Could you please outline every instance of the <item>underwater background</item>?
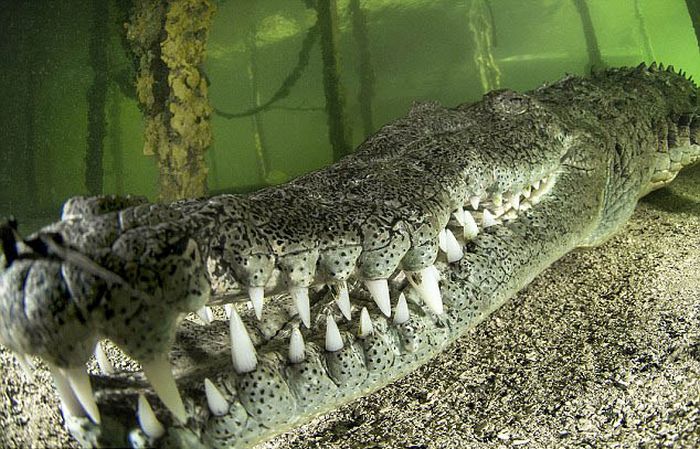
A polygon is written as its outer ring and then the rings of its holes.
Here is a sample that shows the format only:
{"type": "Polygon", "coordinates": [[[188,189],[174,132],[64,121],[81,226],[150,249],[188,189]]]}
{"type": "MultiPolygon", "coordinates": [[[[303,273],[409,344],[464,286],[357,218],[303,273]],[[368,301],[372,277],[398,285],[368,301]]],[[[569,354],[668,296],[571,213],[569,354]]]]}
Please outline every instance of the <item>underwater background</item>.
{"type": "Polygon", "coordinates": [[[17,216],[23,234],[59,218],[61,204],[71,196],[91,194],[139,194],[154,201],[225,192],[244,192],[285,181],[328,164],[348,153],[382,124],[406,114],[412,102],[436,100],[447,106],[478,100],[484,92],[502,87],[525,91],[569,73],[582,74],[601,68],[657,61],[673,65],[700,79],[700,4],[695,0],[447,0],[209,1],[37,0],[8,2],[0,11],[2,107],[0,111],[0,216],[17,216]],[[184,186],[170,188],[168,176],[184,186]]]}

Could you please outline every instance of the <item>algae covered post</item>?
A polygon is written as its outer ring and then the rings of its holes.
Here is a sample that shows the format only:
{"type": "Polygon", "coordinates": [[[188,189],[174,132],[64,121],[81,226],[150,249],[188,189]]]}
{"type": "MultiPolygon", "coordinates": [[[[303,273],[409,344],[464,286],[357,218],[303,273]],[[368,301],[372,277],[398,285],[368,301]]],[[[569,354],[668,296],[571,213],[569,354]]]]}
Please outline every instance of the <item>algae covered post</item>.
{"type": "Polygon", "coordinates": [[[173,0],[165,3],[153,0],[135,2],[131,19],[127,26],[127,38],[138,63],[136,86],[138,99],[146,117],[144,154],[157,156],[159,170],[160,198],[165,201],[203,196],[207,189],[207,171],[204,154],[212,139],[210,120],[211,110],[207,94],[208,86],[201,70],[206,54],[206,45],[209,27],[215,10],[214,5],[209,0],[173,0]]]}

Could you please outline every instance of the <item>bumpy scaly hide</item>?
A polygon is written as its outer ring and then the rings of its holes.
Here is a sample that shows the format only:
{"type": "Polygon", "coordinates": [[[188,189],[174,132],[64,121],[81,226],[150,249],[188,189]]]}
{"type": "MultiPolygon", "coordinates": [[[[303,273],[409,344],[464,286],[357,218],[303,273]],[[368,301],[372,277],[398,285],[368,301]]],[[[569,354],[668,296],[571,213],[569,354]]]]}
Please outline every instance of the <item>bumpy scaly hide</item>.
{"type": "MultiPolygon", "coordinates": [[[[408,116],[387,125],[361,145],[353,156],[284,185],[245,196],[228,195],[155,206],[137,198],[75,198],[65,203],[62,220],[23,241],[10,226],[3,232],[4,269],[0,278],[0,341],[20,357],[39,356],[50,365],[69,429],[85,446],[246,447],[389,383],[419,366],[501,305],[549,265],[574,247],[599,244],[629,218],[639,197],[670,182],[681,168],[700,159],[700,121],[696,85],[680,74],[654,66],[605,71],[586,78],[572,76],[522,95],[508,90],[489,93],[478,103],[447,109],[433,103],[414,106],[408,116]],[[88,377],[84,367],[100,339],[109,339],[142,365],[144,372],[119,372],[88,377]],[[210,320],[208,305],[227,304],[231,323],[216,320],[204,327],[182,317],[198,309],[206,322],[210,320]],[[254,305],[250,311],[237,306],[249,297],[254,305]]],[[[110,371],[98,345],[98,358],[106,371],[110,371]]]]}

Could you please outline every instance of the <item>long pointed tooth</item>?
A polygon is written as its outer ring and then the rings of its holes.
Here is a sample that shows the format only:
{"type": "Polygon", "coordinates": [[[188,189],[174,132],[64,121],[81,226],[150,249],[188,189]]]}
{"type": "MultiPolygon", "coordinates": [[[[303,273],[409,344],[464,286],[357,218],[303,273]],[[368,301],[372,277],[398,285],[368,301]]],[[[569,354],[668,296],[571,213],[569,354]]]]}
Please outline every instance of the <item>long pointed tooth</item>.
{"type": "Polygon", "coordinates": [[[389,291],[387,279],[379,279],[375,280],[366,280],[365,284],[375,302],[385,316],[389,317],[391,313],[391,308],[389,291]]]}
{"type": "Polygon", "coordinates": [[[444,252],[448,251],[447,250],[446,237],[446,233],[445,229],[444,229],[439,232],[438,237],[438,245],[440,249],[444,252]]]}
{"type": "Polygon", "coordinates": [[[475,220],[470,212],[465,211],[464,216],[464,223],[463,228],[464,236],[465,240],[470,240],[477,236],[479,231],[478,230],[478,226],[475,220]]]}
{"type": "Polygon", "coordinates": [[[98,407],[95,400],[90,381],[89,375],[84,367],[80,367],[78,368],[67,368],[63,369],[65,375],[75,395],[85,411],[95,424],[100,424],[100,415],[98,407]]]}
{"type": "Polygon", "coordinates": [[[302,321],[306,328],[310,328],[311,323],[310,310],[310,304],[309,299],[308,288],[304,287],[291,287],[290,290],[290,294],[294,300],[298,313],[302,321]]]}
{"type": "Polygon", "coordinates": [[[533,190],[534,189],[536,190],[539,189],[540,185],[540,180],[538,180],[532,183],[533,190]]]}
{"type": "Polygon", "coordinates": [[[505,220],[512,220],[518,218],[518,212],[514,209],[510,209],[509,211],[505,213],[502,217],[505,220]]]}
{"type": "Polygon", "coordinates": [[[455,218],[459,225],[460,226],[464,226],[464,210],[462,206],[459,206],[453,213],[454,218],[455,218]]]}
{"type": "Polygon", "coordinates": [[[180,423],[185,423],[187,419],[187,415],[180,395],[172,373],[169,361],[166,355],[161,355],[150,361],[142,363],[143,370],[145,375],[153,387],[154,390],[163,403],[180,423]]]}
{"type": "Polygon", "coordinates": [[[140,393],[138,400],[137,419],[143,432],[149,437],[156,440],[165,434],[165,430],[162,424],[160,423],[144,395],[140,393]]]}
{"type": "Polygon", "coordinates": [[[368,311],[364,306],[361,310],[358,337],[362,338],[366,337],[373,333],[373,325],[368,311]]]}
{"type": "Polygon", "coordinates": [[[441,295],[438,283],[438,278],[431,267],[427,267],[417,272],[419,279],[412,280],[412,284],[428,307],[437,315],[441,315],[444,311],[441,295]]]}
{"type": "Polygon", "coordinates": [[[115,371],[114,368],[102,346],[102,342],[98,342],[95,349],[95,355],[98,365],[103,373],[107,375],[114,374],[115,371]]]}
{"type": "Polygon", "coordinates": [[[470,202],[470,204],[473,210],[477,210],[479,206],[480,202],[480,197],[478,196],[471,196],[469,200],[470,202]]]}
{"type": "Polygon", "coordinates": [[[63,413],[73,417],[81,417],[85,416],[85,412],[68,381],[68,380],[60,368],[49,364],[49,368],[53,378],[54,382],[62,407],[63,413]]]}
{"type": "Polygon", "coordinates": [[[495,207],[497,207],[502,206],[503,202],[503,198],[501,193],[497,193],[492,196],[492,202],[495,207]]]}
{"type": "Polygon", "coordinates": [[[25,354],[17,354],[17,359],[20,366],[23,371],[27,377],[29,381],[34,381],[34,373],[35,367],[31,360],[29,356],[25,354]]]}
{"type": "Polygon", "coordinates": [[[335,301],[339,309],[345,318],[348,322],[351,318],[351,306],[347,284],[345,281],[344,281],[337,285],[336,290],[335,301]]]}
{"type": "Polygon", "coordinates": [[[257,367],[257,357],[254,346],[247,331],[243,322],[235,309],[233,309],[230,321],[231,353],[233,366],[236,372],[240,374],[252,371],[257,367]]]}
{"type": "Polygon", "coordinates": [[[340,351],[343,347],[343,343],[342,338],[336,323],[332,316],[328,314],[326,324],[325,349],[330,352],[340,351]]]}
{"type": "Polygon", "coordinates": [[[217,387],[207,378],[204,379],[205,393],[209,408],[215,416],[222,416],[228,413],[229,405],[226,399],[217,387]]]}
{"type": "Polygon", "coordinates": [[[482,226],[485,228],[493,226],[498,224],[498,223],[495,217],[488,209],[484,209],[483,213],[482,226]]]}
{"type": "Polygon", "coordinates": [[[305,346],[302,334],[298,327],[294,327],[291,334],[290,339],[288,354],[289,362],[294,364],[303,362],[305,359],[305,346]]]}
{"type": "Polygon", "coordinates": [[[249,287],[248,291],[251,302],[256,316],[259,321],[262,317],[264,298],[264,287],[249,287]]]}
{"type": "Polygon", "coordinates": [[[440,271],[437,268],[434,264],[426,268],[434,277],[435,279],[439,281],[441,277],[440,271]]]}
{"type": "Polygon", "coordinates": [[[524,189],[523,189],[522,193],[525,198],[530,198],[532,191],[532,186],[528,186],[524,189]]]}
{"type": "Polygon", "coordinates": [[[406,300],[405,295],[401,293],[398,300],[395,310],[394,319],[394,324],[401,324],[407,322],[409,319],[409,311],[406,300]]]}
{"type": "Polygon", "coordinates": [[[513,209],[518,210],[520,206],[520,192],[516,192],[511,196],[510,201],[511,204],[513,209]]]}
{"type": "Polygon", "coordinates": [[[228,303],[224,305],[224,309],[225,311],[226,317],[230,319],[232,312],[233,308],[233,304],[229,303],[228,303]]]}
{"type": "Polygon", "coordinates": [[[202,321],[207,325],[211,324],[214,320],[213,313],[210,307],[206,306],[202,306],[197,312],[197,314],[202,321]]]}
{"type": "Polygon", "coordinates": [[[462,247],[450,229],[445,230],[446,236],[446,254],[448,263],[453,263],[461,260],[464,255],[462,247]]]}

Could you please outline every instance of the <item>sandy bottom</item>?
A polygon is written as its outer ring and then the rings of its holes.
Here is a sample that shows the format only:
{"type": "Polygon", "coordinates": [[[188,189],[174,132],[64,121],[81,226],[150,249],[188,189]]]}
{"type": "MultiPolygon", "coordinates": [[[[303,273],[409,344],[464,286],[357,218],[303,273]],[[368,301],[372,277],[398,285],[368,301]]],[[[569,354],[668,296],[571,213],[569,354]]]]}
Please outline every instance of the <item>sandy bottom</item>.
{"type": "MultiPolygon", "coordinates": [[[[649,447],[700,448],[700,165],[683,173],[674,184],[645,198],[624,230],[600,248],[577,251],[560,260],[488,320],[427,365],[398,382],[265,444],[265,448],[580,448],[649,447]]],[[[50,378],[41,365],[33,382],[29,382],[12,356],[0,348],[0,448],[76,447],[64,430],[50,378]]]]}

